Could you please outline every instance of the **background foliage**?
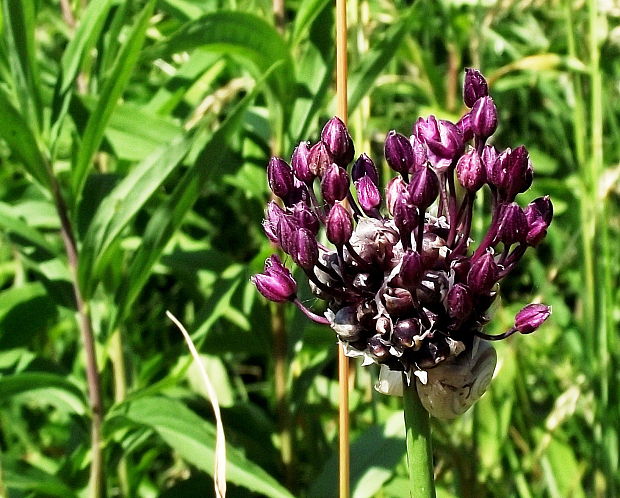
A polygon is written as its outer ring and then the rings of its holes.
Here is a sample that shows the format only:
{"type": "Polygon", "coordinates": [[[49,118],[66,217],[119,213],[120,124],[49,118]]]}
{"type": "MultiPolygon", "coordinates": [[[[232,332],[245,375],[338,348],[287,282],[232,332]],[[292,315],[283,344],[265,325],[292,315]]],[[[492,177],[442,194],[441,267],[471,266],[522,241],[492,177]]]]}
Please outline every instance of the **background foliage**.
{"type": "MultiPolygon", "coordinates": [[[[214,430],[212,411],[180,334],[163,315],[168,308],[191,330],[218,390],[228,441],[229,496],[336,496],[337,397],[334,334],[303,319],[295,309],[269,307],[248,282],[271,250],[259,227],[267,192],[264,168],[270,154],[288,156],[299,139],[317,139],[321,125],[335,113],[333,6],[326,0],[290,0],[281,21],[265,0],[63,0],[3,1],[0,30],[0,445],[2,453],[0,496],[75,496],[87,485],[91,460],[89,404],[81,316],[90,320],[96,342],[104,411],[102,425],[104,481],[109,496],[194,496],[212,493],[214,430]],[[72,258],[66,235],[73,234],[78,259],[72,258]],[[80,290],[83,307],[76,309],[75,288],[80,290]]],[[[531,152],[538,178],[522,201],[550,193],[558,212],[545,243],[503,287],[504,302],[488,332],[503,332],[520,306],[535,296],[554,306],[552,320],[532,337],[517,337],[498,345],[499,370],[489,392],[473,410],[454,423],[434,423],[436,472],[441,496],[615,496],[620,488],[618,468],[619,373],[618,322],[620,315],[619,267],[620,87],[620,10],[614,2],[569,0],[395,0],[350,0],[350,126],[357,148],[380,160],[384,135],[392,128],[406,133],[419,114],[455,118],[461,111],[460,90],[464,66],[478,66],[488,78],[500,115],[497,146],[525,144],[531,152]]],[[[351,399],[353,496],[407,497],[404,433],[400,401],[373,392],[376,371],[355,366],[351,399]]]]}

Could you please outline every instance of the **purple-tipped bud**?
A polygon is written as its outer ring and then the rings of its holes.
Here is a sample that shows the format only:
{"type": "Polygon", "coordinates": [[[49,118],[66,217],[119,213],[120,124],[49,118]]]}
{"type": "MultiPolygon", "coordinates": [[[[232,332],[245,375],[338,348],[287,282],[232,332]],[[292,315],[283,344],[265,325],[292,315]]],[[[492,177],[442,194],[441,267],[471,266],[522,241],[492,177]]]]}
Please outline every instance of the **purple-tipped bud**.
{"type": "Polygon", "coordinates": [[[377,169],[374,163],[370,157],[368,157],[364,152],[356,161],[352,169],[351,176],[354,182],[358,181],[361,177],[368,176],[377,187],[379,184],[379,178],[377,169]]]}
{"type": "Polygon", "coordinates": [[[419,219],[417,208],[412,203],[408,192],[405,190],[395,202],[393,208],[394,212],[393,213],[394,223],[401,234],[401,238],[408,237],[418,225],[419,219]]]}
{"type": "Polygon", "coordinates": [[[456,156],[460,155],[463,149],[464,145],[463,137],[459,129],[451,122],[444,120],[438,120],[432,115],[425,119],[420,117],[414,125],[414,133],[418,139],[426,144],[428,159],[432,166],[438,170],[442,171],[448,168],[456,156]]]}
{"type": "Polygon", "coordinates": [[[353,230],[353,221],[350,214],[341,204],[337,202],[331,208],[326,221],[326,233],[328,240],[336,246],[340,246],[349,241],[353,230]]]}
{"type": "Polygon", "coordinates": [[[447,311],[450,317],[459,320],[464,320],[471,314],[473,307],[473,299],[469,290],[464,284],[458,283],[449,290],[447,297],[447,311]]]}
{"type": "Polygon", "coordinates": [[[392,169],[402,174],[408,174],[414,165],[414,160],[413,149],[409,139],[393,130],[388,133],[385,141],[384,152],[386,160],[392,169]]]}
{"type": "Polygon", "coordinates": [[[493,256],[490,252],[486,252],[486,253],[473,262],[469,271],[467,279],[467,283],[469,287],[474,294],[485,294],[489,292],[498,280],[498,276],[499,270],[493,256]]]}
{"type": "Polygon", "coordinates": [[[319,254],[317,241],[314,234],[310,230],[303,228],[299,228],[295,233],[295,248],[296,250],[293,256],[294,261],[301,267],[307,270],[312,269],[318,260],[319,254]]]}
{"type": "Polygon", "coordinates": [[[430,206],[437,197],[439,193],[439,181],[436,174],[430,167],[426,166],[416,171],[416,172],[412,177],[408,187],[408,191],[412,204],[422,209],[425,209],[430,206]]]}
{"type": "Polygon", "coordinates": [[[473,138],[474,134],[472,127],[471,113],[466,113],[456,124],[456,126],[462,134],[464,142],[468,142],[473,138]]]}
{"type": "Polygon", "coordinates": [[[421,328],[419,319],[411,318],[409,319],[399,320],[394,327],[392,333],[392,337],[395,342],[402,347],[406,348],[410,348],[414,346],[414,337],[419,336],[421,328]]]}
{"type": "Polygon", "coordinates": [[[487,179],[489,179],[492,174],[492,170],[497,159],[499,155],[499,151],[492,145],[485,145],[481,155],[481,159],[484,165],[487,179]]]}
{"type": "Polygon", "coordinates": [[[267,171],[269,187],[275,195],[284,200],[292,191],[294,186],[293,175],[291,168],[285,161],[277,157],[273,157],[269,160],[267,171]]]}
{"type": "Polygon", "coordinates": [[[471,148],[468,152],[459,158],[456,167],[456,172],[458,180],[464,188],[471,192],[474,192],[480,189],[486,181],[486,172],[481,159],[476,149],[471,148]]]}
{"type": "Polygon", "coordinates": [[[529,304],[516,314],[514,326],[521,334],[528,334],[533,332],[538,329],[551,314],[552,311],[550,307],[543,304],[529,304]]]}
{"type": "Polygon", "coordinates": [[[310,153],[309,142],[302,141],[295,149],[291,159],[291,163],[295,176],[301,181],[307,184],[311,183],[314,180],[315,176],[309,168],[309,157],[310,153]]]}
{"type": "Polygon", "coordinates": [[[310,208],[303,202],[299,202],[294,205],[292,214],[293,218],[298,226],[307,229],[315,235],[317,234],[320,228],[320,223],[318,218],[310,208]]]}
{"type": "Polygon", "coordinates": [[[502,152],[489,170],[487,170],[488,178],[489,183],[497,187],[502,194],[505,200],[512,201],[519,192],[523,192],[531,185],[532,175],[527,149],[522,145],[514,149],[509,148],[502,152]]]}
{"type": "Polygon", "coordinates": [[[376,185],[369,176],[364,176],[355,182],[358,200],[363,210],[367,213],[369,213],[379,206],[381,202],[381,195],[376,185]]]}
{"type": "Polygon", "coordinates": [[[265,233],[270,241],[279,244],[279,241],[277,233],[277,228],[279,221],[280,217],[285,216],[285,214],[281,207],[273,201],[270,201],[267,206],[265,213],[265,218],[262,223],[265,233]]]}
{"type": "Polygon", "coordinates": [[[273,255],[265,261],[265,268],[263,273],[252,276],[251,280],[261,294],[270,301],[279,302],[291,301],[295,298],[297,290],[297,285],[289,270],[283,266],[277,255],[273,255]]]}
{"type": "Polygon", "coordinates": [[[310,172],[315,176],[322,177],[326,169],[333,163],[332,158],[325,144],[321,141],[311,147],[310,150],[307,161],[310,172]]]}
{"type": "Polygon", "coordinates": [[[471,125],[473,133],[484,140],[491,136],[496,130],[498,125],[497,110],[492,98],[487,96],[485,96],[477,100],[471,111],[471,125]]]}
{"type": "Polygon", "coordinates": [[[395,209],[395,205],[403,194],[403,193],[407,191],[407,185],[400,176],[391,179],[386,188],[386,203],[388,211],[391,215],[394,215],[395,209]]]}
{"type": "Polygon", "coordinates": [[[410,289],[418,285],[420,282],[424,273],[424,269],[421,255],[417,251],[408,250],[403,256],[400,272],[399,276],[403,286],[410,289]]]}
{"type": "Polygon", "coordinates": [[[521,207],[515,203],[511,203],[502,206],[500,214],[499,223],[496,239],[498,242],[502,242],[505,246],[509,246],[515,243],[521,243],[525,242],[528,231],[528,221],[521,207]]]}
{"type": "Polygon", "coordinates": [[[425,166],[428,160],[427,154],[427,150],[425,144],[414,135],[410,135],[410,141],[413,152],[414,162],[413,169],[410,170],[410,173],[414,173],[418,168],[425,166]]]}
{"type": "Polygon", "coordinates": [[[294,235],[297,228],[298,228],[292,216],[284,214],[278,219],[278,223],[276,227],[276,232],[278,239],[278,243],[285,253],[291,255],[295,253],[295,239],[294,235]]]}
{"type": "Polygon", "coordinates": [[[531,246],[537,246],[545,237],[553,216],[553,206],[548,195],[534,200],[524,210],[528,225],[528,231],[526,239],[527,244],[531,246]]]}
{"type": "Polygon", "coordinates": [[[341,201],[346,197],[349,190],[349,178],[347,172],[341,167],[334,163],[332,163],[325,171],[321,183],[321,190],[325,201],[330,205],[337,201],[341,201]]]}
{"type": "Polygon", "coordinates": [[[479,71],[473,68],[466,68],[465,73],[465,77],[463,91],[463,100],[467,107],[472,108],[478,99],[488,95],[488,86],[486,80],[479,71]]]}
{"type": "Polygon", "coordinates": [[[352,140],[345,124],[337,117],[333,117],[325,125],[321,133],[321,141],[325,144],[335,163],[344,167],[351,162],[354,156],[354,149],[352,140]]]}

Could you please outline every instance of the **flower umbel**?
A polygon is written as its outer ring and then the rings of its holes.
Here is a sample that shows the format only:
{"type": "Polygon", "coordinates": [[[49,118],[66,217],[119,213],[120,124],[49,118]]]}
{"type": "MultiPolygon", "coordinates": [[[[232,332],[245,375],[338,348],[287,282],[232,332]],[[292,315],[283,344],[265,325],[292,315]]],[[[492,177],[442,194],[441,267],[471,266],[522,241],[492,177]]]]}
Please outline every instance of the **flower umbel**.
{"type": "MultiPolygon", "coordinates": [[[[448,419],[465,411],[486,389],[495,367],[495,353],[488,341],[502,339],[516,332],[527,334],[537,329],[551,314],[549,306],[531,303],[516,315],[514,327],[496,337],[482,332],[490,319],[488,310],[498,296],[499,284],[516,266],[528,247],[537,246],[546,234],[554,213],[548,196],[534,200],[524,210],[514,200],[532,184],[533,169],[525,146],[499,151],[486,142],[498,127],[497,111],[481,73],[467,69],[463,98],[470,111],[456,124],[430,116],[416,120],[410,138],[391,130],[385,141],[385,161],[397,174],[386,187],[383,207],[377,171],[372,160],[364,153],[353,163],[353,142],[344,124],[335,117],[326,124],[319,142],[310,146],[303,141],[294,152],[290,166],[282,159],[273,157],[269,164],[269,183],[274,194],[282,199],[283,208],[270,202],[263,225],[267,236],[297,263],[307,275],[313,292],[328,304],[323,317],[316,315],[296,299],[296,281],[275,255],[269,259],[264,273],[253,277],[253,282],[266,298],[276,302],[293,301],[311,320],[331,325],[348,356],[363,356],[364,364],[379,363],[385,371],[403,371],[416,377],[423,404],[433,415],[448,419]],[[476,247],[470,238],[476,194],[487,185],[490,195],[491,222],[485,235],[476,247]],[[325,237],[319,231],[320,224],[325,227],[325,237]]],[[[380,383],[382,391],[394,391],[386,379],[401,377],[385,375],[380,383]]]]}

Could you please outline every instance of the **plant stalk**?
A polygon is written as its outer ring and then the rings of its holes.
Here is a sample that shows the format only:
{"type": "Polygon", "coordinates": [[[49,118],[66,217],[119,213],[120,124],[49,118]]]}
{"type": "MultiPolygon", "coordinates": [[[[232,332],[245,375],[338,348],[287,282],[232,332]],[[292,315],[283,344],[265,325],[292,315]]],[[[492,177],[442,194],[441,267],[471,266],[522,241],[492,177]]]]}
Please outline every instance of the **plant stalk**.
{"type": "Polygon", "coordinates": [[[415,379],[411,380],[411,385],[407,387],[407,378],[403,373],[403,400],[406,432],[407,458],[409,472],[410,494],[411,498],[436,498],[433,471],[433,463],[430,421],[430,416],[421,403],[415,385],[415,379]]]}
{"type": "Polygon", "coordinates": [[[97,364],[94,333],[87,304],[82,295],[78,279],[78,252],[67,208],[58,183],[54,176],[51,175],[51,187],[53,198],[61,224],[60,230],[68,260],[78,315],[78,322],[85,355],[89,401],[91,412],[91,442],[92,460],[90,468],[89,487],[88,497],[98,498],[104,495],[102,430],[103,408],[100,377],[97,364]]]}

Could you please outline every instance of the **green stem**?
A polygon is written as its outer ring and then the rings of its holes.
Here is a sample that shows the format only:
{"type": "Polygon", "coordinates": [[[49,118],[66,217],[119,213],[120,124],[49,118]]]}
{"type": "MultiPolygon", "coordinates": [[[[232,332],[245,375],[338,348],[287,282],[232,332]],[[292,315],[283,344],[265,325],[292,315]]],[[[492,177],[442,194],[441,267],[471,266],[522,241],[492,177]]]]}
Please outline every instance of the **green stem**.
{"type": "Polygon", "coordinates": [[[404,394],[403,398],[406,432],[407,453],[410,487],[410,497],[415,498],[436,498],[433,471],[433,464],[430,422],[430,415],[422,405],[415,387],[415,380],[412,380],[411,386],[407,387],[407,379],[403,373],[404,394]]]}

